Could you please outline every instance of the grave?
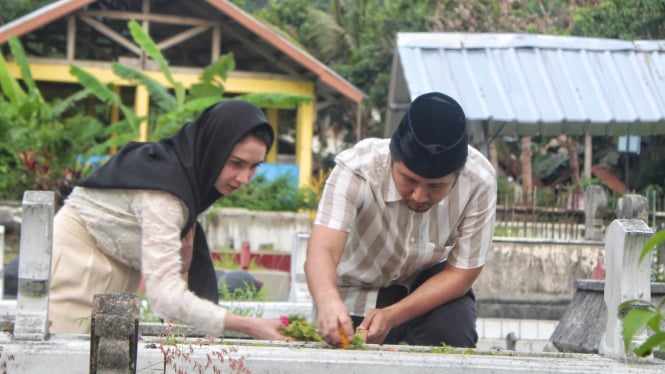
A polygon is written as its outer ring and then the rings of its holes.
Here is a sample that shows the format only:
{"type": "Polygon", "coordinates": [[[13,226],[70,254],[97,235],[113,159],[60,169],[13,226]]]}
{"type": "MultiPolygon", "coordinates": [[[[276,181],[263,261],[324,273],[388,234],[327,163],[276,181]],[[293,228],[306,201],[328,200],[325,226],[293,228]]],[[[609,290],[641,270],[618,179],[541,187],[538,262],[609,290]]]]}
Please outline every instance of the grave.
{"type": "Polygon", "coordinates": [[[616,213],[618,218],[608,227],[605,238],[606,246],[606,280],[583,279],[575,282],[575,295],[561,319],[550,340],[559,351],[581,353],[602,353],[622,359],[626,357],[621,336],[620,318],[618,314],[619,304],[629,300],[638,299],[658,305],[665,295],[665,283],[650,283],[651,254],[641,261],[639,257],[646,242],[652,235],[652,231],[646,224],[646,212],[648,205],[645,197],[637,195],[627,194],[619,200],[616,213]]]}
{"type": "MultiPolygon", "coordinates": [[[[92,318],[95,326],[92,335],[52,334],[48,333],[48,314],[44,307],[48,301],[48,274],[44,264],[50,264],[50,225],[53,216],[52,197],[41,193],[26,193],[24,203],[28,208],[24,213],[22,230],[30,230],[30,241],[21,244],[21,265],[19,271],[19,294],[16,302],[14,334],[0,333],[0,366],[5,372],[42,373],[183,372],[242,372],[243,368],[254,373],[291,373],[295,372],[384,374],[405,372],[412,370],[422,373],[530,373],[586,373],[590,372],[661,373],[665,371],[665,362],[653,357],[643,359],[621,358],[616,346],[616,321],[607,321],[603,341],[606,347],[598,354],[562,353],[555,352],[527,353],[501,349],[473,350],[442,347],[374,345],[369,343],[359,350],[335,349],[323,343],[291,342],[276,342],[237,338],[211,339],[186,335],[186,331],[170,330],[158,325],[154,334],[144,334],[143,325],[136,330],[137,299],[126,295],[100,295],[92,318]],[[114,308],[100,301],[110,299],[125,307],[114,308]],[[25,264],[36,264],[29,268],[25,264]]],[[[616,292],[604,292],[607,305],[616,305],[628,293],[643,290],[639,288],[626,288],[620,273],[608,262],[608,287],[616,292]],[[618,285],[609,281],[613,274],[619,277],[618,285]]],[[[612,232],[624,238],[631,248],[636,246],[635,233],[641,238],[646,235],[638,220],[625,220],[612,226],[612,232]]],[[[283,304],[284,308],[300,305],[311,308],[311,302],[300,301],[297,288],[293,299],[283,304]]],[[[297,276],[299,268],[294,266],[294,271],[297,276]]],[[[507,342],[514,345],[514,338],[507,342]]],[[[625,266],[634,265],[624,261],[625,266]]]]}

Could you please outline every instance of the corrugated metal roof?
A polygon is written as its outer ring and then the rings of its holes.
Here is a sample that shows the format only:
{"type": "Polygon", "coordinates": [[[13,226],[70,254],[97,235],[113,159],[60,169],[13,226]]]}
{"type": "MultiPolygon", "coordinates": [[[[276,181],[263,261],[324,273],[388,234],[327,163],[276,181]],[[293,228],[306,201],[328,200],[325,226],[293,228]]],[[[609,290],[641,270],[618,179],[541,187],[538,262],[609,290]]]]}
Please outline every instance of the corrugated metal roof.
{"type": "Polygon", "coordinates": [[[387,126],[392,129],[409,101],[423,92],[441,91],[457,99],[466,111],[469,120],[488,121],[490,134],[514,134],[535,135],[539,134],[646,135],[665,133],[665,41],[626,41],[605,39],[522,34],[432,33],[398,33],[397,38],[397,52],[389,96],[389,117],[387,126]]]}

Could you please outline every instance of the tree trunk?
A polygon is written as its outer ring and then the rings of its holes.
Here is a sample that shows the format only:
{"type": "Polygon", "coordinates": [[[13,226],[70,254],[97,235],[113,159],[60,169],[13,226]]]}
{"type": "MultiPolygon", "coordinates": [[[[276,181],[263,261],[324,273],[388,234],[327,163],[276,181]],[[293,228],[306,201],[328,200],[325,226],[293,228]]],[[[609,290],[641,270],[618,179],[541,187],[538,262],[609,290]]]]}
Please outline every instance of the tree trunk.
{"type": "Polygon", "coordinates": [[[584,146],[584,172],[583,177],[589,181],[590,181],[592,177],[591,173],[592,165],[592,138],[590,134],[586,134],[584,140],[585,141],[584,146]]]}
{"type": "Polygon", "coordinates": [[[566,146],[569,153],[570,161],[570,169],[574,192],[576,194],[580,194],[584,192],[583,189],[580,176],[580,171],[578,154],[577,149],[579,144],[577,140],[572,136],[567,136],[566,146]]]}
{"type": "Polygon", "coordinates": [[[531,136],[523,136],[521,139],[521,150],[520,154],[522,182],[524,194],[524,201],[528,206],[532,205],[533,201],[533,195],[532,163],[531,140],[531,136]]]}

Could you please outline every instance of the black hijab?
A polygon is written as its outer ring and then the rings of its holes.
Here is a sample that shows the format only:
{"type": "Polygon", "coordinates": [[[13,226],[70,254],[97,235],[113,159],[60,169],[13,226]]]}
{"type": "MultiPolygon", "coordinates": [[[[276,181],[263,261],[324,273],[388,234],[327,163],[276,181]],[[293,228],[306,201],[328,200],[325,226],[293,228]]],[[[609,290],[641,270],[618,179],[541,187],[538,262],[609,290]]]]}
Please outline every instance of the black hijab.
{"type": "MultiPolygon", "coordinates": [[[[196,221],[198,215],[204,211],[223,195],[213,186],[236,143],[252,131],[260,127],[267,127],[274,139],[274,132],[260,108],[248,102],[237,100],[230,100],[218,103],[208,108],[195,120],[186,124],[174,135],[156,142],[130,142],[125,145],[105,164],[89,177],[79,181],[78,185],[90,188],[149,189],[169,192],[180,198],[189,209],[188,222],[181,233],[182,237],[196,221]]],[[[199,296],[217,302],[219,298],[216,278],[205,235],[200,225],[197,225],[192,262],[189,273],[189,288],[199,296]]]]}

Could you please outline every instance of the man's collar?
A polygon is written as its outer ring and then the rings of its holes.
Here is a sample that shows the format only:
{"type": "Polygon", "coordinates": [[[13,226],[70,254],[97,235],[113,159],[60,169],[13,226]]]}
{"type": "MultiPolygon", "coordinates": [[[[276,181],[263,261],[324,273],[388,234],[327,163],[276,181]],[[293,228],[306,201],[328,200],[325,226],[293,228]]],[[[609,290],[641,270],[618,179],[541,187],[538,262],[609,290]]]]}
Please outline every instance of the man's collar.
{"type": "Polygon", "coordinates": [[[384,198],[386,202],[394,202],[402,200],[402,196],[399,193],[396,186],[393,178],[391,165],[389,161],[387,169],[383,183],[383,192],[384,198]]]}

